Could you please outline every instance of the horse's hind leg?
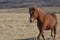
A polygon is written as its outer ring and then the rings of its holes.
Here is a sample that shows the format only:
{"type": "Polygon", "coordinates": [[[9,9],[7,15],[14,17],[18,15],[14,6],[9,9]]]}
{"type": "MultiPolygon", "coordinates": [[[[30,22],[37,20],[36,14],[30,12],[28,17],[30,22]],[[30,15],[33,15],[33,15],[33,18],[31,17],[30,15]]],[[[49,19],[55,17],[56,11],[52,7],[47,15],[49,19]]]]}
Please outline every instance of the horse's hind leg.
{"type": "Polygon", "coordinates": [[[51,29],[51,37],[53,37],[53,29],[51,29]]]}
{"type": "Polygon", "coordinates": [[[56,25],[54,28],[54,36],[53,40],[55,40],[56,34],[56,25]]]}

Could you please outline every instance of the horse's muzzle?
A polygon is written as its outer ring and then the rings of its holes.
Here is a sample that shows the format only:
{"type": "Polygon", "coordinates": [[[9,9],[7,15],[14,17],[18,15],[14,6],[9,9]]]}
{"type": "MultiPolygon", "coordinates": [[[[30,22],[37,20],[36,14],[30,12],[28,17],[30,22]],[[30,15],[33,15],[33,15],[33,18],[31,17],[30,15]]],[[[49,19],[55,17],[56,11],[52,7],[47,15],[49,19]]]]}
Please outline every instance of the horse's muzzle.
{"type": "Polygon", "coordinates": [[[30,23],[32,23],[32,20],[30,20],[30,23]]]}

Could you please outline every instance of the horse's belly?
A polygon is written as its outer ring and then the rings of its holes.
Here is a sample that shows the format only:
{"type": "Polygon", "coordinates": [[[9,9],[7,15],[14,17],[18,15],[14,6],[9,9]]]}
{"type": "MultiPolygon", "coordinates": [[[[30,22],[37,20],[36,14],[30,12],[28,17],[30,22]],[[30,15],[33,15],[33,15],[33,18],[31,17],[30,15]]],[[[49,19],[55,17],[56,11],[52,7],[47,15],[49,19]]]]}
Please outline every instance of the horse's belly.
{"type": "Polygon", "coordinates": [[[45,30],[50,30],[51,28],[52,27],[48,25],[48,27],[47,25],[45,30]]]}
{"type": "Polygon", "coordinates": [[[48,27],[44,30],[50,30],[52,28],[48,28],[48,27]]]}

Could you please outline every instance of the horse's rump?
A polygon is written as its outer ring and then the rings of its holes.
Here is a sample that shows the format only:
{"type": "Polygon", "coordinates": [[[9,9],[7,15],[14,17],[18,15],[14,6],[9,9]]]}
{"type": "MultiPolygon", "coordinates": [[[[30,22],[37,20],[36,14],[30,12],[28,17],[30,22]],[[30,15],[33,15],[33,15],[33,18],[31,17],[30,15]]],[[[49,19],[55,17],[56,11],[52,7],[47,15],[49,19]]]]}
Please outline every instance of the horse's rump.
{"type": "Polygon", "coordinates": [[[47,26],[49,26],[53,28],[57,23],[57,19],[55,14],[53,13],[49,14],[48,15],[49,22],[47,26]]]}
{"type": "Polygon", "coordinates": [[[56,14],[55,13],[57,12],[54,12],[47,14],[50,15],[54,17],[55,18],[56,18],[56,14]]]}

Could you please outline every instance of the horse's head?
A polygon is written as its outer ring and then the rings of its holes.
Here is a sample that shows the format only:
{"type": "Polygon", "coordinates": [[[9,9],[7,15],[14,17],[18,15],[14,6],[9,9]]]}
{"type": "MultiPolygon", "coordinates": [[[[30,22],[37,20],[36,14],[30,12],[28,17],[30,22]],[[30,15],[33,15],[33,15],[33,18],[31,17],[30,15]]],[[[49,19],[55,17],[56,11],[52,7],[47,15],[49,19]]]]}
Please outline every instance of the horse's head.
{"type": "Polygon", "coordinates": [[[29,10],[30,18],[30,22],[33,22],[38,16],[38,12],[37,8],[33,7],[30,7],[29,10]]]}

